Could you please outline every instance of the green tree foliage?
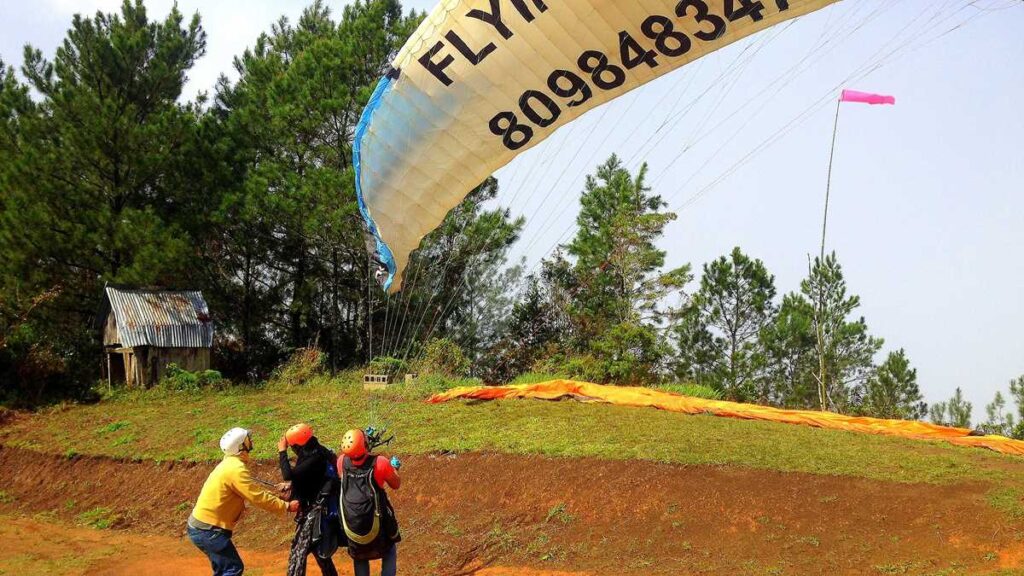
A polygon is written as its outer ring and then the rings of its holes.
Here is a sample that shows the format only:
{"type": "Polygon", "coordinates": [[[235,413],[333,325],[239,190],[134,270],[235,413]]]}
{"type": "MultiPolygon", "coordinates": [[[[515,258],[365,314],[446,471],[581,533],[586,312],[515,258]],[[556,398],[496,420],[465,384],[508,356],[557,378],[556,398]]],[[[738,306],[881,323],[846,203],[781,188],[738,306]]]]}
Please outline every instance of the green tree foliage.
{"type": "MultiPolygon", "coordinates": [[[[14,203],[24,202],[25,210],[4,225],[11,228],[21,254],[18,264],[34,267],[39,260],[51,260],[56,268],[44,271],[61,278],[76,277],[86,282],[81,288],[94,289],[97,280],[141,284],[172,278],[187,266],[190,242],[173,223],[189,203],[178,182],[184,154],[195,135],[197,109],[177,104],[188,71],[205,50],[205,36],[196,14],[187,25],[175,8],[163,22],[151,22],[141,1],[123,3],[120,16],[99,14],[89,20],[76,15],[71,30],[51,63],[38,50],[26,47],[24,73],[40,96],[39,115],[25,126],[25,150],[12,178],[14,203]]],[[[97,298],[69,292],[69,297],[97,298]]]]}
{"type": "Polygon", "coordinates": [[[1012,429],[1010,434],[1013,438],[1020,439],[1024,439],[1024,375],[1010,381],[1010,396],[1016,406],[1016,424],[1012,429]]]}
{"type": "Polygon", "coordinates": [[[240,78],[234,85],[222,80],[218,88],[215,129],[222,139],[221,150],[234,178],[229,180],[225,196],[216,215],[218,239],[208,245],[210,283],[217,286],[218,306],[238,311],[222,328],[237,337],[249,352],[241,361],[250,370],[260,349],[272,351],[306,346],[317,339],[334,367],[368,357],[371,348],[369,323],[374,311],[367,296],[373,275],[365,250],[362,222],[355,203],[354,174],[351,162],[351,138],[361,112],[389,57],[399,48],[421,19],[417,14],[404,16],[398,0],[374,0],[346,5],[339,22],[334,20],[324,2],[318,0],[305,10],[294,25],[283,17],[234,63],[240,78]]]}
{"type": "MultiPolygon", "coordinates": [[[[674,216],[646,184],[646,164],[633,174],[613,155],[586,179],[574,236],[525,281],[507,258],[525,223],[495,205],[499,184],[492,177],[479,185],[412,254],[400,294],[384,295],[378,289],[354,192],[351,140],[361,112],[388,63],[421,21],[422,14],[404,13],[398,0],[355,0],[334,17],[323,0],[315,0],[294,23],[282,18],[233,61],[239,79],[220,78],[210,104],[203,93],[193,103],[181,100],[186,76],[207,45],[198,14],[188,19],[174,8],[163,19],[151,19],[141,0],[126,0],[117,13],[74,18],[66,38],[51,60],[27,46],[21,74],[0,61],[0,388],[0,400],[82,395],[99,375],[100,346],[93,323],[107,284],[200,288],[209,300],[217,327],[214,364],[232,381],[263,377],[289,356],[278,376],[294,383],[378,356],[403,370],[429,358],[491,381],[507,381],[532,368],[602,382],[649,384],[677,377],[713,385],[730,397],[775,404],[853,410],[862,396],[873,411],[896,395],[912,404],[913,371],[892,357],[870,381],[881,340],[870,337],[834,255],[814,264],[800,291],[776,303],[774,281],[763,264],[738,250],[705,266],[699,291],[688,299],[682,291],[693,278],[689,265],[665,271],[665,252],[656,246],[674,216]]],[[[957,421],[963,398],[944,404],[935,417],[957,421]]],[[[1024,381],[1010,387],[1016,399],[1024,395],[1024,381]]]]}
{"type": "Polygon", "coordinates": [[[502,341],[510,330],[517,293],[512,288],[522,281],[522,264],[499,269],[497,262],[490,270],[486,269],[481,273],[475,273],[467,279],[465,288],[468,298],[462,320],[449,328],[450,337],[464,348],[470,361],[470,376],[482,376],[495,377],[500,355],[496,354],[502,341]]]}
{"type": "MultiPolygon", "coordinates": [[[[18,81],[13,67],[7,65],[0,58],[0,155],[9,160],[15,157],[19,150],[21,143],[21,136],[20,123],[25,116],[31,116],[35,111],[35,106],[29,95],[28,86],[18,81]]],[[[8,170],[13,168],[12,162],[2,162],[1,167],[8,170]]],[[[0,180],[0,184],[5,184],[2,189],[7,189],[7,180],[0,180]]],[[[0,178],[4,178],[4,173],[0,173],[0,178]]]]}
{"type": "Polygon", "coordinates": [[[440,338],[432,340],[424,346],[424,353],[421,359],[416,362],[414,370],[422,375],[437,375],[452,378],[462,378],[468,374],[470,367],[470,361],[464,354],[458,344],[446,338],[440,338]]]}
{"type": "Polygon", "coordinates": [[[660,329],[671,313],[663,304],[672,295],[679,292],[692,277],[688,266],[662,272],[666,253],[655,246],[666,225],[677,217],[663,210],[666,205],[660,196],[651,194],[645,182],[647,167],[643,165],[634,177],[614,154],[586,179],[575,237],[564,249],[569,259],[560,253],[545,262],[543,275],[548,279],[554,304],[570,323],[564,350],[567,358],[580,355],[590,367],[587,371],[592,378],[603,382],[638,383],[655,381],[665,373],[670,348],[660,329]]]}
{"type": "MultiPolygon", "coordinates": [[[[14,394],[13,384],[19,381],[17,370],[20,358],[24,360],[33,341],[29,321],[38,304],[13,277],[0,280],[0,354],[0,381],[7,384],[0,387],[0,398],[14,394]]],[[[11,202],[12,172],[22,145],[22,133],[20,125],[26,115],[33,115],[34,109],[27,86],[18,81],[14,69],[0,60],[0,219],[7,220],[6,212],[13,209],[11,202]]],[[[4,250],[0,257],[10,257],[8,232],[0,227],[0,245],[4,250]]],[[[6,266],[0,263],[0,271],[7,272],[6,266]]]]}
{"type": "Polygon", "coordinates": [[[720,390],[730,399],[771,401],[771,394],[766,379],[766,358],[759,337],[776,315],[774,278],[760,260],[751,259],[737,247],[727,256],[705,265],[699,291],[694,295],[677,328],[681,362],[685,375],[700,384],[708,384],[720,390]]]}
{"type": "Polygon", "coordinates": [[[958,387],[955,391],[954,395],[949,401],[936,403],[931,406],[929,413],[929,417],[932,422],[936,424],[964,428],[971,428],[971,413],[974,407],[971,403],[964,400],[962,390],[958,387]]]}
{"type": "Polygon", "coordinates": [[[448,214],[440,226],[425,237],[420,246],[411,256],[405,275],[401,292],[384,300],[377,308],[376,319],[384,323],[374,328],[379,347],[387,353],[413,358],[426,353],[423,344],[436,338],[449,338],[469,353],[474,360],[497,343],[505,329],[507,312],[512,306],[512,295],[508,290],[517,280],[520,273],[518,267],[506,268],[508,250],[518,239],[525,222],[523,218],[512,218],[508,209],[488,209],[487,204],[495,199],[499,190],[497,180],[489,177],[448,214]]]}
{"type": "Polygon", "coordinates": [[[816,335],[814,327],[814,310],[810,302],[801,294],[791,293],[785,295],[774,320],[762,331],[760,338],[767,364],[767,384],[764,388],[770,402],[779,405],[808,408],[818,406],[818,394],[815,374],[819,367],[816,335]]]}
{"type": "Polygon", "coordinates": [[[883,344],[883,340],[870,336],[864,317],[854,318],[853,314],[860,305],[860,297],[847,294],[847,284],[834,252],[823,259],[815,258],[808,278],[801,283],[801,294],[813,305],[818,369],[814,376],[818,386],[818,402],[821,409],[849,410],[854,402],[852,394],[855,387],[862,384],[873,375],[873,358],[883,344]]]}
{"type": "Polygon", "coordinates": [[[923,418],[927,413],[927,406],[917,384],[917,370],[911,367],[904,349],[890,353],[883,364],[876,370],[874,375],[866,381],[857,393],[860,397],[858,411],[865,415],[882,418],[915,420],[923,418]]]}
{"type": "Polygon", "coordinates": [[[993,400],[990,404],[986,405],[986,413],[987,419],[981,426],[981,430],[988,434],[994,434],[1011,437],[1016,426],[1014,414],[1007,411],[1007,403],[1001,391],[997,391],[993,400]]]}
{"type": "Polygon", "coordinates": [[[488,352],[489,361],[483,376],[487,382],[507,382],[522,374],[531,370],[538,361],[549,356],[560,345],[560,336],[568,331],[567,320],[553,301],[549,284],[544,279],[536,275],[530,275],[524,280],[522,291],[515,299],[509,314],[507,327],[503,335],[488,352]]]}
{"type": "Polygon", "coordinates": [[[949,425],[964,428],[971,428],[971,422],[970,420],[973,407],[971,403],[964,400],[961,389],[958,387],[955,391],[954,395],[948,403],[947,407],[949,418],[949,425]]]}
{"type": "Polygon", "coordinates": [[[174,8],[163,21],[150,21],[141,0],[124,2],[118,14],[98,14],[90,19],[77,16],[52,61],[45,58],[39,50],[26,46],[22,72],[37,96],[33,103],[7,67],[0,76],[0,130],[0,195],[0,289],[5,308],[21,310],[44,294],[58,294],[35,308],[8,345],[17,348],[14,385],[40,399],[48,386],[76,386],[83,390],[98,364],[98,344],[91,329],[105,282],[172,285],[189,276],[197,242],[183,222],[193,217],[199,191],[183,178],[197,134],[198,107],[178,103],[187,72],[205,50],[206,37],[197,15],[187,20],[174,8]]]}
{"type": "Polygon", "coordinates": [[[1024,440],[1024,375],[1010,381],[1009,390],[1009,400],[1003,395],[1001,391],[997,391],[992,402],[986,406],[986,421],[980,426],[981,430],[989,434],[995,434],[1024,440]],[[1010,403],[1016,408],[1010,412],[1010,403]]]}

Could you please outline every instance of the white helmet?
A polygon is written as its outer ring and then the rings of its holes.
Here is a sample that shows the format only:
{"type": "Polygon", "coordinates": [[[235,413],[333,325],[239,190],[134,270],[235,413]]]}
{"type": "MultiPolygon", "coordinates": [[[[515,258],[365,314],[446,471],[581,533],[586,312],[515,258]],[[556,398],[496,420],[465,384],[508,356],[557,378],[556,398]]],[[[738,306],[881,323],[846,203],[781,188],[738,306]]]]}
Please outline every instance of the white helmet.
{"type": "Polygon", "coordinates": [[[252,448],[252,440],[251,442],[249,431],[243,428],[235,427],[228,431],[221,437],[219,445],[224,454],[230,456],[237,455],[243,451],[249,452],[252,448]]]}

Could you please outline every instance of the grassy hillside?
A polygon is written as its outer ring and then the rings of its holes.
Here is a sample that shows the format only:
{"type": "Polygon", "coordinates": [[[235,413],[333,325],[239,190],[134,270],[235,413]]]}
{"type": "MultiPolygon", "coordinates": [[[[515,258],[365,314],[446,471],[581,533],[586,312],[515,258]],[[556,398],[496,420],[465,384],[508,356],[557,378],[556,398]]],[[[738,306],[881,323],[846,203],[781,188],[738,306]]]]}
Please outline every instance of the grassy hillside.
{"type": "Polygon", "coordinates": [[[489,451],[571,457],[650,460],[670,463],[725,465],[859,477],[900,482],[952,483],[976,480],[999,483],[1004,491],[1024,486],[1024,459],[942,444],[778,424],[676,414],[654,410],[572,402],[514,401],[428,405],[422,401],[430,392],[422,387],[398,386],[384,394],[366,393],[355,378],[320,379],[306,386],[273,386],[187,393],[160,391],[121,393],[94,405],[67,406],[22,416],[0,428],[0,444],[65,455],[83,454],[158,460],[209,460],[218,458],[217,440],[224,430],[235,425],[254,429],[257,458],[272,458],[277,439],[289,425],[299,421],[311,422],[326,445],[336,445],[347,428],[386,424],[398,437],[390,450],[401,455],[445,451],[489,451]]]}

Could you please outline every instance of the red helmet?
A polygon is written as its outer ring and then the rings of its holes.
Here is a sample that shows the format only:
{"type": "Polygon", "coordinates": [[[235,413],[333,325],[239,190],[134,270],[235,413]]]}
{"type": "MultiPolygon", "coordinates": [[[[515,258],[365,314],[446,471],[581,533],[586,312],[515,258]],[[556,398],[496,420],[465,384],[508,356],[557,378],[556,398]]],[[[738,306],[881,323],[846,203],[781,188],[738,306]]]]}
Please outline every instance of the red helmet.
{"type": "Polygon", "coordinates": [[[353,429],[346,432],[342,440],[341,449],[343,454],[355,460],[362,458],[367,454],[367,440],[365,432],[359,429],[353,429]]]}
{"type": "Polygon", "coordinates": [[[299,423],[289,428],[285,435],[286,440],[289,446],[303,446],[313,437],[313,430],[307,423],[299,423]]]}

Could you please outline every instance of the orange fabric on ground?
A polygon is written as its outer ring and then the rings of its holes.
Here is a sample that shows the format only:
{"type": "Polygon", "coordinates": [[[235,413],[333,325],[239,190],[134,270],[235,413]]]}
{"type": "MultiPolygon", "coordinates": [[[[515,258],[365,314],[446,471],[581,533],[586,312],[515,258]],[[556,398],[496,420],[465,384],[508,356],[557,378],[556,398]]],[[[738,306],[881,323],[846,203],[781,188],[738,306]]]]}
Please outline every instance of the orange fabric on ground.
{"type": "Polygon", "coordinates": [[[428,403],[438,403],[460,398],[484,400],[527,398],[550,400],[569,398],[597,401],[623,406],[648,407],[688,414],[702,414],[743,419],[759,420],[918,439],[943,440],[957,445],[987,448],[998,452],[1024,456],[1024,442],[999,436],[971,436],[971,430],[937,425],[921,422],[850,416],[828,412],[782,409],[741,403],[694,398],[649,388],[611,386],[566,380],[555,380],[536,384],[512,386],[456,388],[428,399],[428,403]]]}

